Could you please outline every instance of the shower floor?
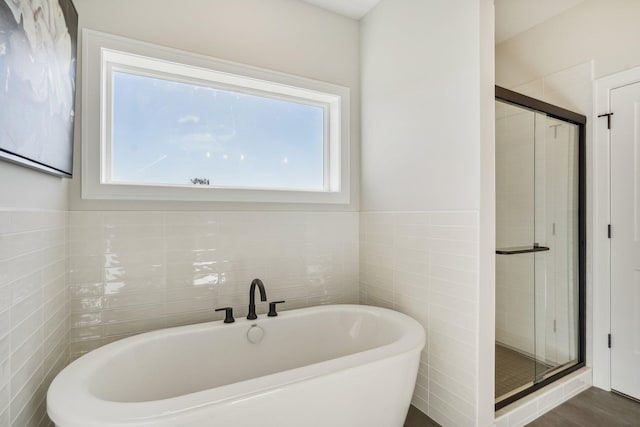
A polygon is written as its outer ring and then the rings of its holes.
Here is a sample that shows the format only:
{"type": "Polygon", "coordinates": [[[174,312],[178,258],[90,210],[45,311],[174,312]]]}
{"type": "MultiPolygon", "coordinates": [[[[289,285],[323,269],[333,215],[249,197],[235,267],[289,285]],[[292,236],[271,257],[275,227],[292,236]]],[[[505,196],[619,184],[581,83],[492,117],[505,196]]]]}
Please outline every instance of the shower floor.
{"type": "Polygon", "coordinates": [[[495,345],[495,397],[497,398],[523,386],[532,383],[537,373],[538,375],[549,370],[551,366],[536,361],[532,358],[498,344],[495,345]]]}

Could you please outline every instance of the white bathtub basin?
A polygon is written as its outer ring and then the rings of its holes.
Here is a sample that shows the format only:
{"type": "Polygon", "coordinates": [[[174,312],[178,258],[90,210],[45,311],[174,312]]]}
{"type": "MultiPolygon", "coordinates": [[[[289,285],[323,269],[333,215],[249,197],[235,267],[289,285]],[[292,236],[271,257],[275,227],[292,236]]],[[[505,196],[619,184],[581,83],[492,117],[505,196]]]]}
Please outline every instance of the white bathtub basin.
{"type": "Polygon", "coordinates": [[[333,305],[280,312],[278,317],[261,316],[256,320],[238,319],[232,324],[216,322],[166,329],[130,337],[95,350],[72,363],[55,378],[48,391],[47,408],[50,417],[58,427],[145,426],[349,426],[402,427],[414,387],[420,354],[425,342],[424,330],[415,320],[394,311],[373,307],[354,305],[333,305]],[[264,330],[263,340],[256,344],[250,342],[246,334],[253,324],[264,330]]]}

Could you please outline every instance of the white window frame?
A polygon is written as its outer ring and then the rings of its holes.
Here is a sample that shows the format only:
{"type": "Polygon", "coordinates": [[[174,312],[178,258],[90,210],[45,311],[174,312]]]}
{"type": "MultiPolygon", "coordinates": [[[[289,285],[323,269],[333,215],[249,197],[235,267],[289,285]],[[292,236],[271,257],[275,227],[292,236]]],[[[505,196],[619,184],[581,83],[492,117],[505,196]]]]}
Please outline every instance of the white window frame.
{"type": "Polygon", "coordinates": [[[85,28],[82,33],[83,39],[82,74],[82,175],[81,190],[83,199],[186,201],[347,204],[350,200],[349,135],[349,88],[231,62],[90,30],[85,28]],[[201,85],[320,106],[325,109],[324,186],[322,191],[179,185],[160,185],[116,183],[109,182],[110,172],[106,165],[110,165],[112,78],[112,71],[117,71],[201,85]]]}

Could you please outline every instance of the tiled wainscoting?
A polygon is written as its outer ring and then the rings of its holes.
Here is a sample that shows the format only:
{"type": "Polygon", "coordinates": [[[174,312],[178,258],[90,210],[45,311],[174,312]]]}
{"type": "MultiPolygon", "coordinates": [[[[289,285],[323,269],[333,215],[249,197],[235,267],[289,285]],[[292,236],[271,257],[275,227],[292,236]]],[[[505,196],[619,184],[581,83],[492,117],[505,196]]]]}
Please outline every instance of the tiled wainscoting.
{"type": "Polygon", "coordinates": [[[474,212],[405,212],[399,213],[365,212],[360,215],[360,291],[362,303],[388,307],[412,316],[424,326],[427,333],[427,344],[422,356],[413,404],[443,426],[474,426],[476,417],[476,385],[478,292],[478,214],[474,212]]]}
{"type": "MultiPolygon", "coordinates": [[[[222,314],[213,312],[214,308],[233,306],[235,316],[246,316],[250,281],[257,276],[265,283],[269,300],[287,300],[281,310],[327,303],[358,303],[358,213],[256,212],[90,212],[74,211],[69,213],[69,259],[70,353],[72,359],[102,345],[129,335],[159,328],[222,318],[222,314]]],[[[258,303],[258,312],[266,312],[266,303],[258,303]]]]}
{"type": "Polygon", "coordinates": [[[0,210],[0,335],[0,420],[0,426],[30,426],[47,425],[45,395],[52,378],[67,364],[67,302],[65,290],[66,260],[66,212],[30,210],[0,210]]]}
{"type": "MultiPolygon", "coordinates": [[[[478,285],[478,216],[476,212],[334,213],[284,212],[71,212],[28,210],[0,210],[0,332],[0,425],[31,426],[47,425],[45,394],[52,379],[68,361],[106,343],[141,332],[163,327],[223,318],[213,308],[233,305],[237,317],[246,315],[249,283],[256,276],[264,280],[270,300],[287,299],[284,309],[328,303],[362,303],[388,307],[411,315],[424,326],[428,336],[412,403],[443,426],[475,426],[476,404],[478,285]]],[[[590,370],[571,382],[563,379],[538,400],[524,399],[514,411],[497,419],[497,425],[517,425],[548,409],[551,401],[560,403],[590,384],[590,370]]],[[[266,304],[259,303],[259,311],[265,313],[266,304]]]]}

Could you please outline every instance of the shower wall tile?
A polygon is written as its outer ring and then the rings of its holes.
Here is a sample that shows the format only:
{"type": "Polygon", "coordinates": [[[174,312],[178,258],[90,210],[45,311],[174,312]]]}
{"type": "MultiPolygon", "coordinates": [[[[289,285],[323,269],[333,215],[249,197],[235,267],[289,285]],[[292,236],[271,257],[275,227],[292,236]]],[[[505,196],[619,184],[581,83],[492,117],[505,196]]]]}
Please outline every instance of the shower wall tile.
{"type": "Polygon", "coordinates": [[[362,212],[360,216],[360,294],[362,303],[391,308],[411,316],[422,324],[427,335],[427,344],[423,352],[412,403],[440,424],[446,426],[475,426],[477,392],[474,387],[476,383],[478,294],[478,216],[476,212],[362,212]]]}
{"type": "Polygon", "coordinates": [[[46,425],[49,421],[45,413],[45,401],[46,391],[54,376],[64,367],[68,360],[66,276],[66,235],[67,213],[60,211],[2,209],[0,213],[0,426],[29,426],[46,425]]]}
{"type": "MultiPolygon", "coordinates": [[[[165,327],[221,319],[223,314],[213,312],[215,307],[233,306],[235,316],[246,316],[249,284],[253,278],[260,277],[265,283],[269,300],[283,299],[288,302],[281,308],[289,309],[321,304],[358,302],[358,213],[260,212],[76,212],[69,212],[69,240],[68,279],[70,318],[70,352],[72,358],[112,341],[134,334],[165,327]]],[[[258,312],[266,313],[266,303],[259,303],[258,312]]]]}

